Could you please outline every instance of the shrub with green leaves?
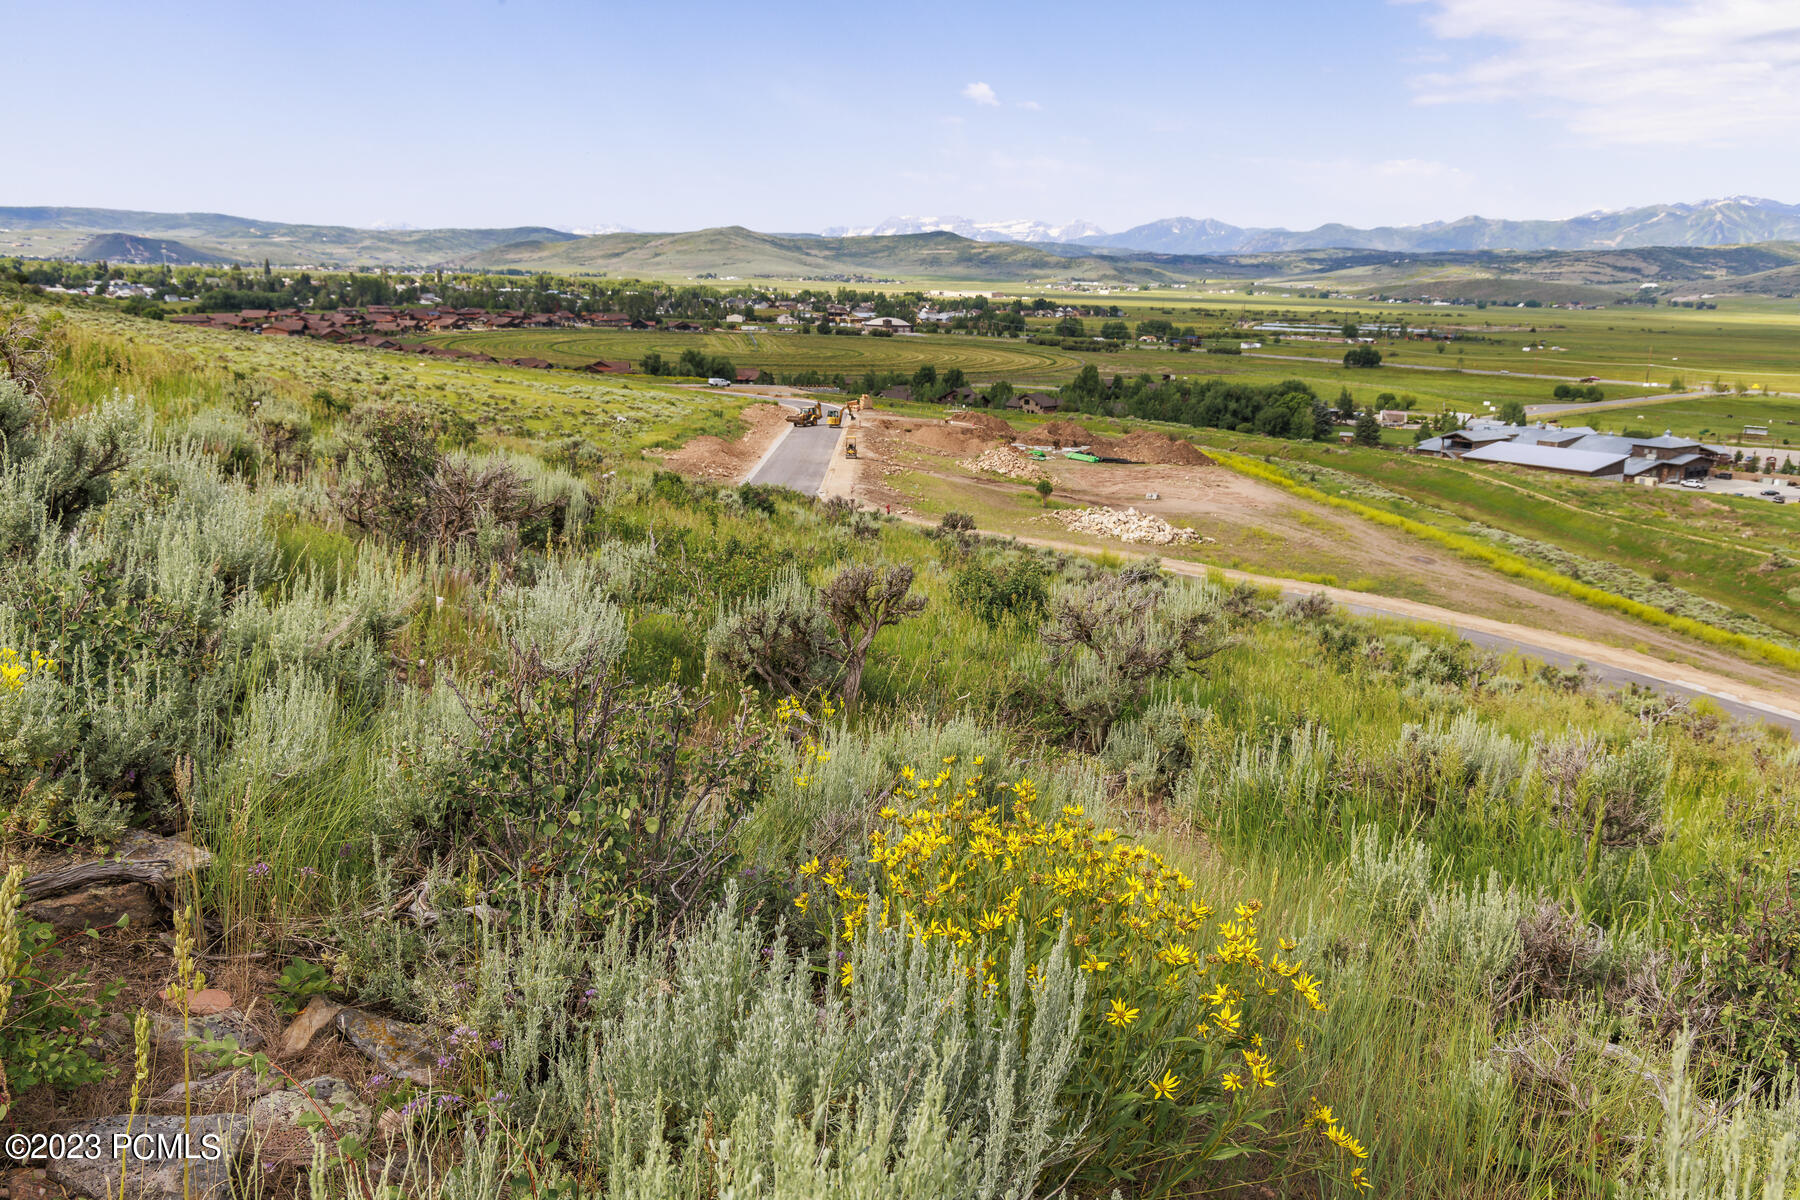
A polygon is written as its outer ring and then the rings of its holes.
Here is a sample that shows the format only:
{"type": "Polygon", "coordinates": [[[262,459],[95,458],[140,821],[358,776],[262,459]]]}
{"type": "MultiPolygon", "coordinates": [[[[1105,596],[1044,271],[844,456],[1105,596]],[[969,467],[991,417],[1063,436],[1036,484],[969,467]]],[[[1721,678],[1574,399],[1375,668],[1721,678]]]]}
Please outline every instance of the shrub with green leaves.
{"type": "Polygon", "coordinates": [[[1029,621],[1041,618],[1047,607],[1049,571],[1042,562],[1029,555],[1015,552],[984,559],[972,559],[957,569],[952,579],[951,592],[957,603],[991,626],[1009,619],[1029,621]]]}
{"type": "Polygon", "coordinates": [[[0,882],[0,1121],[4,1121],[14,1095],[39,1085],[65,1090],[109,1078],[112,1073],[99,1052],[98,1024],[124,983],[119,979],[95,985],[86,969],[49,973],[48,966],[64,957],[62,943],[49,925],[27,919],[19,910],[24,869],[14,866],[0,882]]]}
{"type": "Polygon", "coordinates": [[[1718,1010],[1718,1048],[1756,1075],[1775,1076],[1800,1066],[1800,900],[1796,900],[1794,875],[1750,865],[1734,876],[1715,872],[1697,881],[1684,898],[1682,917],[1706,970],[1692,988],[1693,1003],[1718,1010]]]}

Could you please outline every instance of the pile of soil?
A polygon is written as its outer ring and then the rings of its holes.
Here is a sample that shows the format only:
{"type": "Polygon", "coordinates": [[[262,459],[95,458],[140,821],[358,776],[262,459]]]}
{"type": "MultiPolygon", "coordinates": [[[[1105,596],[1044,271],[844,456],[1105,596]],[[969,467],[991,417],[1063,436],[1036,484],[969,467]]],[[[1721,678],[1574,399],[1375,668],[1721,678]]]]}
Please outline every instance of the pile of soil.
{"type": "Polygon", "coordinates": [[[1011,441],[1016,439],[1017,431],[1004,420],[985,412],[970,412],[958,418],[961,423],[971,426],[985,433],[1011,441]]]}
{"type": "Polygon", "coordinates": [[[974,460],[966,461],[962,465],[974,470],[994,472],[1012,478],[1031,481],[1049,475],[1042,462],[1030,458],[1008,446],[999,446],[987,451],[974,460]]]}
{"type": "Polygon", "coordinates": [[[959,425],[944,424],[940,425],[924,425],[909,433],[910,440],[918,447],[942,453],[958,455],[976,453],[994,444],[1000,437],[994,433],[959,425]]]}
{"type": "Polygon", "coordinates": [[[1097,441],[1106,442],[1104,438],[1097,439],[1096,435],[1074,422],[1058,420],[1046,424],[1031,431],[1031,437],[1034,443],[1046,444],[1060,448],[1076,446],[1091,446],[1097,441]]]}
{"type": "Polygon", "coordinates": [[[789,424],[784,407],[776,404],[757,404],[744,409],[740,415],[747,428],[740,437],[731,441],[712,436],[698,436],[664,458],[664,466],[684,474],[725,481],[740,479],[752,468],[789,424]]]}
{"type": "Polygon", "coordinates": [[[1190,442],[1171,435],[1139,429],[1112,443],[1112,450],[1108,457],[1121,457],[1133,462],[1162,465],[1210,465],[1213,461],[1190,442]]]}

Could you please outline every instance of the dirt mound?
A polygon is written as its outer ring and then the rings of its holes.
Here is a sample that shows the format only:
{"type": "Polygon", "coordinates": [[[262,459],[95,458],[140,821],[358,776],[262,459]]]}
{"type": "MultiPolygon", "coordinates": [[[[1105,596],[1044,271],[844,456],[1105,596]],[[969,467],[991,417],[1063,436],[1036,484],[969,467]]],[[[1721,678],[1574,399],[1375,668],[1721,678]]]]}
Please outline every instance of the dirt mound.
{"type": "Polygon", "coordinates": [[[1175,526],[1155,514],[1141,513],[1134,509],[1085,508],[1077,510],[1062,510],[1051,513],[1051,517],[1071,530],[1109,537],[1132,543],[1162,545],[1197,543],[1209,540],[1189,529],[1175,526]]]}
{"type": "Polygon", "coordinates": [[[666,468],[685,474],[726,481],[739,479],[748,473],[788,425],[784,407],[774,404],[758,404],[745,408],[739,416],[747,427],[740,437],[732,441],[705,435],[691,439],[679,449],[666,455],[662,463],[666,468]]]}
{"type": "Polygon", "coordinates": [[[1135,462],[1162,465],[1207,465],[1214,462],[1190,442],[1170,435],[1139,429],[1112,443],[1111,457],[1120,457],[1135,462]]]}
{"type": "Polygon", "coordinates": [[[909,439],[918,447],[949,454],[962,455],[978,452],[992,445],[998,439],[996,434],[962,426],[950,425],[924,425],[909,433],[909,439]]]}
{"type": "Polygon", "coordinates": [[[987,451],[974,460],[966,461],[961,465],[976,470],[993,472],[1012,478],[1033,481],[1048,474],[1042,462],[1030,458],[1007,446],[1001,446],[987,451]]]}
{"type": "Polygon", "coordinates": [[[1032,441],[1059,447],[1090,445],[1096,440],[1096,435],[1074,422],[1060,420],[1050,422],[1031,431],[1032,441]]]}
{"type": "Polygon", "coordinates": [[[1017,437],[1017,431],[1005,421],[988,413],[980,412],[970,412],[960,417],[959,422],[973,427],[987,434],[1005,438],[1010,441],[1017,437]]]}

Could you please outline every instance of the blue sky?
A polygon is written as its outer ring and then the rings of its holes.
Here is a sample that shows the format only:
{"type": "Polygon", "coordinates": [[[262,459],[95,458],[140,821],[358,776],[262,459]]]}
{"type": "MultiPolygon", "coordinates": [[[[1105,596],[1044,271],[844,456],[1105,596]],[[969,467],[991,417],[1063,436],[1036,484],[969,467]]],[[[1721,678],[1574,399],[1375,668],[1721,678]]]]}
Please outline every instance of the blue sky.
{"type": "Polygon", "coordinates": [[[733,223],[776,232],[867,225],[898,214],[1092,221],[1112,231],[1176,214],[1303,229],[1330,220],[1362,225],[1480,216],[1559,217],[1595,209],[1744,193],[1800,203],[1800,4],[1790,0],[1425,0],[1262,3],[933,3],[821,5],[505,2],[264,5],[0,2],[8,53],[9,142],[0,202],[227,212],[284,221],[682,229],[733,223]]]}

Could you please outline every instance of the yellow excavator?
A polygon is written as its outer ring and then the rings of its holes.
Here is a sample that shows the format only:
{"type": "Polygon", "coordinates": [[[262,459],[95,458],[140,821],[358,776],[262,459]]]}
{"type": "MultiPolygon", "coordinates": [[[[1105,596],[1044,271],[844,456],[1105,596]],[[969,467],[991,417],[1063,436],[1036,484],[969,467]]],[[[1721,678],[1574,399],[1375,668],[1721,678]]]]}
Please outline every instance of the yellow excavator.
{"type": "Polygon", "coordinates": [[[842,426],[844,419],[845,405],[832,410],[827,420],[828,427],[837,428],[842,426]]]}
{"type": "Polygon", "coordinates": [[[804,428],[815,426],[824,415],[822,405],[816,401],[810,408],[792,411],[787,414],[787,419],[798,427],[804,428]]]}

